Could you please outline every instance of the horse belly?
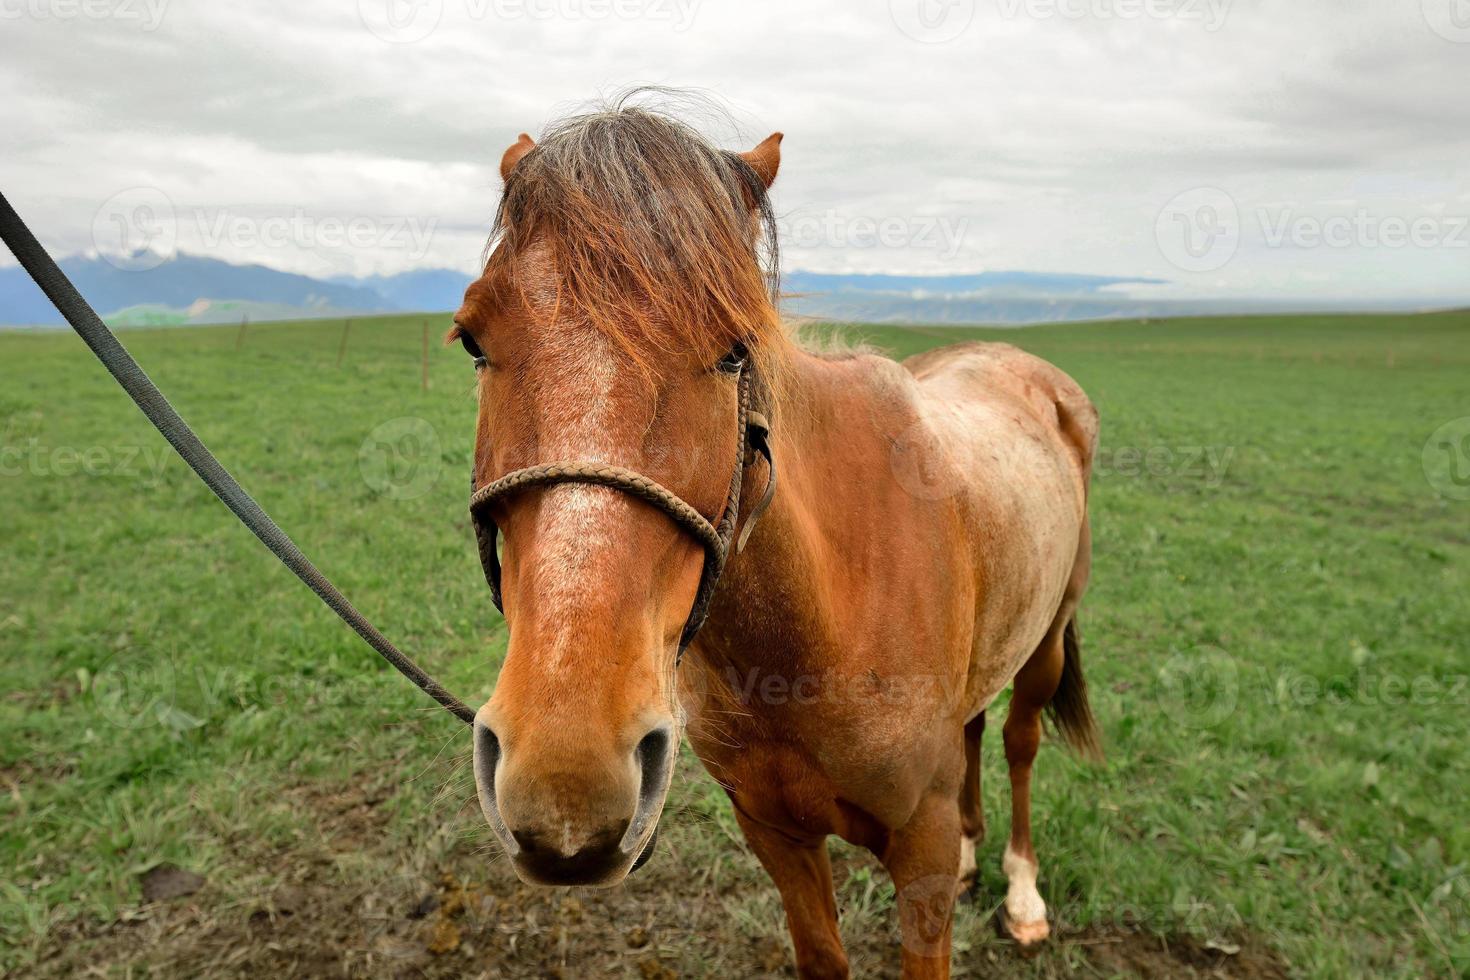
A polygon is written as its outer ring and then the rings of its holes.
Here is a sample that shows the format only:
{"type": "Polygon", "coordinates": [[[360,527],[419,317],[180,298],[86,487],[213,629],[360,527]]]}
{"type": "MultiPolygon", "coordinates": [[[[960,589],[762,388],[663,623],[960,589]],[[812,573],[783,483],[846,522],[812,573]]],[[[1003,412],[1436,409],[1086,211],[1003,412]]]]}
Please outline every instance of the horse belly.
{"type": "Polygon", "coordinates": [[[1076,559],[1085,512],[1085,492],[1079,464],[1057,431],[1023,408],[1004,403],[976,402],[950,413],[949,438],[970,479],[963,504],[976,575],[974,631],[965,700],[968,717],[984,710],[1014,677],[1045,636],[1063,600],[1076,559]]]}

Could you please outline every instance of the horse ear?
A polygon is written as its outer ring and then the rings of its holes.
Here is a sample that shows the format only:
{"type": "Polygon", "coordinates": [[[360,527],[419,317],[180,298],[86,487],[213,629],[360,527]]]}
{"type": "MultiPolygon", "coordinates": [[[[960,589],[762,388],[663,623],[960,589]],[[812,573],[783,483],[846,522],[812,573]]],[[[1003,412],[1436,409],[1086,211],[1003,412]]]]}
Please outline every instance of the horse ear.
{"type": "Polygon", "coordinates": [[[503,181],[508,180],[511,172],[517,163],[531,150],[536,146],[529,134],[522,132],[516,141],[505,151],[500,164],[500,173],[503,181]]]}
{"type": "Polygon", "coordinates": [[[780,146],[784,133],[775,132],[764,140],[753,149],[739,155],[752,169],[765,185],[768,190],[775,180],[780,163],[780,146]]]}

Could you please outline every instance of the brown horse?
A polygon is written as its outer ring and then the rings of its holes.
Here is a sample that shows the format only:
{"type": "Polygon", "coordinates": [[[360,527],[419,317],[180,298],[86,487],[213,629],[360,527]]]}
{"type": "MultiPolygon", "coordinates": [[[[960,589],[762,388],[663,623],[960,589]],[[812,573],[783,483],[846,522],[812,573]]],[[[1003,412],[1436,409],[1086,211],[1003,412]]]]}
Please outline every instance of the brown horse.
{"type": "Polygon", "coordinates": [[[747,450],[744,396],[768,423],[773,468],[779,472],[779,490],[744,548],[733,549],[688,657],[677,666],[684,629],[711,557],[665,505],[620,485],[538,484],[498,497],[486,509],[504,541],[496,582],[511,633],[493,697],[477,713],[475,774],[486,818],[524,881],[543,884],[615,884],[648,855],[682,731],[727,794],[749,845],[780,889],[802,977],[847,976],[825,839],[833,834],[871,850],[891,873],[897,895],[905,976],[947,976],[953,903],[985,830],[978,782],[985,708],[1014,684],[1003,740],[1013,791],[1005,921],[1023,945],[1049,934],[1030,833],[1030,779],[1044,712],[1076,748],[1098,750],[1079,659],[1076,606],[1086,586],[1090,555],[1086,503],[1097,412],[1072,379],[1051,365],[1004,344],[958,344],[899,363],[870,354],[817,355],[800,349],[774,309],[774,242],[767,191],[779,167],[780,133],[743,155],[715,150],[694,131],[667,116],[626,106],[562,121],[537,144],[524,134],[500,164],[505,190],[484,275],[467,292],[452,334],[476,357],[479,397],[475,485],[553,460],[579,460],[642,474],[714,521],[730,500],[743,529],[777,472],[747,450]]]}

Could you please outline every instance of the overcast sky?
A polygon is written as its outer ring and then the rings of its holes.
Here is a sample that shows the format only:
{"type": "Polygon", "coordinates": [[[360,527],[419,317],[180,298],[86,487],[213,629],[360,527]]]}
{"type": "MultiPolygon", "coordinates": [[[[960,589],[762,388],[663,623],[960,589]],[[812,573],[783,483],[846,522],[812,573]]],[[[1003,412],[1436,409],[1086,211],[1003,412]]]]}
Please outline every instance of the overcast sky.
{"type": "Polygon", "coordinates": [[[337,0],[331,3],[259,0],[0,0],[0,186],[55,252],[173,249],[315,275],[389,273],[422,266],[475,270],[498,192],[497,160],[516,135],[634,82],[700,88],[728,105],[740,129],[709,134],[738,149],[778,129],[787,133],[776,194],[788,268],[945,274],[1014,269],[1160,277],[1166,293],[1433,299],[1470,298],[1470,0],[337,0]]]}

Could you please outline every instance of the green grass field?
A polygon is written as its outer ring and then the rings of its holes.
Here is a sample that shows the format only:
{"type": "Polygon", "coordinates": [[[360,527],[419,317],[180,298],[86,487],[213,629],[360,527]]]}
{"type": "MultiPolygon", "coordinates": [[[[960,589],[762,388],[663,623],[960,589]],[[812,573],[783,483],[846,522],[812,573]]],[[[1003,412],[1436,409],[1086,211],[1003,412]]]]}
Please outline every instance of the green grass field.
{"type": "MultiPolygon", "coordinates": [[[[1408,317],[1225,319],[991,330],[846,328],[897,355],[968,336],[1010,341],[1057,362],[1089,391],[1103,414],[1103,449],[1094,491],[1095,571],[1082,616],[1087,673],[1109,753],[1105,767],[1085,766],[1050,744],[1037,762],[1035,809],[1042,892],[1058,919],[1049,947],[1025,960],[993,932],[1009,809],[998,737],[985,744],[986,840],[979,893],[956,921],[955,975],[1164,974],[1455,976],[1470,972],[1470,499],[1470,441],[1432,442],[1470,431],[1470,313],[1408,317]]],[[[792,969],[776,893],[743,846],[723,797],[690,757],[675,785],[659,853],[649,868],[609,892],[522,889],[490,848],[472,799],[468,734],[380,661],[245,532],[172,453],[73,335],[0,333],[0,969],[27,975],[196,975],[785,976],[792,969]],[[171,901],[144,903],[139,877],[163,861],[204,875],[202,889],[171,901]]],[[[469,359],[437,345],[448,318],[434,318],[430,389],[420,386],[420,318],[357,320],[339,366],[340,322],[255,326],[126,332],[123,339],[205,441],[363,611],[469,703],[489,693],[506,638],[478,568],[465,509],[475,405],[469,359]]],[[[871,858],[835,844],[843,924],[857,977],[897,973],[891,887],[871,858]]]]}

